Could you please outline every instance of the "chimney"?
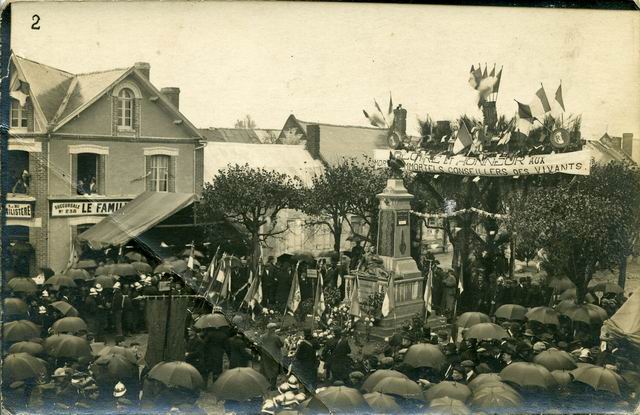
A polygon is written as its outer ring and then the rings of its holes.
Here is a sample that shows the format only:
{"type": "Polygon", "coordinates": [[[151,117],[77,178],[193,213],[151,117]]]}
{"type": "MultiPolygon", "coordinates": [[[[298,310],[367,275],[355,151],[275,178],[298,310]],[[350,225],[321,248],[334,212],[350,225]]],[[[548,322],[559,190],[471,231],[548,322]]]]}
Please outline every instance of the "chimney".
{"type": "Polygon", "coordinates": [[[307,126],[306,137],[307,135],[306,148],[311,155],[314,159],[320,159],[320,129],[319,125],[315,124],[311,124],[307,126]]]}
{"type": "Polygon", "coordinates": [[[177,87],[163,87],[160,92],[167,98],[176,109],[179,109],[179,101],[180,89],[177,87]]]}
{"type": "Polygon", "coordinates": [[[631,133],[623,133],[622,136],[622,148],[623,152],[627,154],[631,158],[633,154],[633,149],[634,145],[633,140],[633,134],[631,133]]]}
{"type": "Polygon", "coordinates": [[[393,111],[394,115],[393,128],[396,133],[398,133],[399,137],[402,138],[406,136],[406,124],[407,110],[402,108],[399,104],[398,107],[393,111]]]}
{"type": "Polygon", "coordinates": [[[134,64],[134,68],[142,75],[148,80],[150,79],[150,64],[146,62],[137,62],[134,64]]]}

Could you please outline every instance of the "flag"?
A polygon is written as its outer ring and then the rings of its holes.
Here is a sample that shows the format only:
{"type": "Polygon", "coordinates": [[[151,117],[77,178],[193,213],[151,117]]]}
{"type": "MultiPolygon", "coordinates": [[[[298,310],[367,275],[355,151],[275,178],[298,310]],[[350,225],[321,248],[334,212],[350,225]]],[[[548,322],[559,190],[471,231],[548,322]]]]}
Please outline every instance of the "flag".
{"type": "Polygon", "coordinates": [[[458,285],[459,293],[461,294],[464,290],[462,274],[460,274],[458,278],[458,285]]]}
{"type": "Polygon", "coordinates": [[[496,66],[495,63],[489,75],[491,77],[495,77],[495,72],[496,66]]]}
{"type": "MultiPolygon", "coordinates": [[[[231,270],[227,269],[228,270],[224,270],[226,264],[223,263],[221,267],[222,277],[223,277],[222,288],[220,294],[221,297],[224,298],[228,297],[232,287],[231,286],[231,279],[232,275],[231,270]]],[[[220,276],[220,271],[216,280],[219,280],[220,276]]]]}
{"type": "Polygon", "coordinates": [[[472,65],[470,70],[468,82],[471,87],[475,89],[477,89],[478,85],[477,78],[476,78],[474,65],[472,65]]]}
{"type": "Polygon", "coordinates": [[[453,146],[453,153],[457,154],[459,153],[471,145],[473,141],[473,139],[464,121],[460,121],[460,127],[453,146]]]}
{"type": "Polygon", "coordinates": [[[324,297],[323,288],[323,278],[321,273],[317,272],[316,292],[315,293],[313,313],[314,315],[319,317],[322,316],[326,308],[324,297]]]}
{"type": "Polygon", "coordinates": [[[530,109],[532,116],[540,121],[543,121],[546,114],[551,111],[551,107],[545,91],[543,86],[536,92],[536,93],[533,99],[530,104],[530,109]]]}
{"type": "Polygon", "coordinates": [[[562,92],[562,85],[560,84],[555,94],[555,99],[561,107],[564,112],[565,110],[565,109],[562,92]]]}
{"type": "Polygon", "coordinates": [[[487,66],[485,63],[485,67],[484,70],[482,74],[482,77],[483,79],[488,77],[487,70],[487,66]]]}
{"type": "Polygon", "coordinates": [[[395,293],[394,280],[394,276],[395,275],[391,274],[388,285],[383,302],[382,307],[382,313],[383,317],[387,317],[395,308],[395,293]]]}
{"type": "Polygon", "coordinates": [[[249,281],[249,288],[246,293],[242,303],[248,305],[253,306],[262,302],[261,284],[261,280],[260,275],[253,276],[252,270],[251,272],[249,281]]]}
{"type": "Polygon", "coordinates": [[[516,101],[518,105],[518,117],[521,119],[525,119],[533,121],[534,117],[533,117],[531,109],[529,105],[523,104],[517,101],[516,101]]]}
{"type": "Polygon", "coordinates": [[[358,286],[358,278],[357,276],[353,279],[354,283],[351,294],[350,303],[350,309],[349,311],[352,316],[361,317],[361,312],[359,299],[358,286]]]}
{"type": "Polygon", "coordinates": [[[502,72],[502,67],[496,76],[496,82],[494,83],[493,90],[494,93],[497,93],[499,90],[501,80],[502,72]]]}
{"type": "Polygon", "coordinates": [[[478,65],[478,67],[474,69],[473,74],[474,81],[472,85],[471,83],[471,79],[470,78],[470,82],[471,86],[475,89],[478,89],[478,85],[479,86],[482,79],[482,71],[480,65],[478,65]]]}
{"type": "Polygon", "coordinates": [[[425,307],[428,312],[432,312],[432,300],[433,292],[432,294],[433,280],[433,268],[430,263],[429,268],[429,272],[428,272],[424,296],[425,307]]]}
{"type": "MultiPolygon", "coordinates": [[[[76,251],[76,247],[74,242],[72,242],[70,249],[70,254],[67,265],[66,266],[64,272],[68,271],[70,269],[78,262],[79,258],[78,252],[76,251]]],[[[119,248],[122,250],[122,247],[119,248]]]]}
{"type": "Polygon", "coordinates": [[[298,277],[298,265],[294,268],[292,279],[292,283],[289,294],[287,302],[287,307],[286,311],[293,315],[297,309],[301,301],[301,294],[298,277]]]}
{"type": "Polygon", "coordinates": [[[194,248],[194,243],[192,242],[190,250],[190,254],[187,263],[187,267],[192,270],[193,270],[194,266],[194,252],[195,246],[194,248]]]}

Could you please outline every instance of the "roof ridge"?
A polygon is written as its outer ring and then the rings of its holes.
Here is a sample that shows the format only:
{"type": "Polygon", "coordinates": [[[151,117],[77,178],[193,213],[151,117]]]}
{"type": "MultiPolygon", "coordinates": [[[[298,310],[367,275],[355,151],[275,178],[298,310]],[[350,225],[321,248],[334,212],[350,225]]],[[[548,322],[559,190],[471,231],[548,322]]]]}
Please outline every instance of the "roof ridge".
{"type": "Polygon", "coordinates": [[[104,70],[95,71],[89,72],[85,72],[76,74],[76,76],[80,76],[89,75],[99,74],[109,72],[120,71],[124,71],[128,70],[133,67],[123,67],[119,68],[115,68],[104,70]]]}
{"type": "Polygon", "coordinates": [[[302,123],[315,125],[335,127],[356,128],[374,130],[383,131],[388,129],[385,128],[371,127],[367,126],[349,125],[335,124],[318,122],[310,121],[305,121],[300,119],[296,117],[297,121],[302,123]]]}
{"type": "Polygon", "coordinates": [[[27,58],[24,57],[16,54],[14,54],[14,56],[20,59],[42,66],[61,72],[62,72],[72,77],[76,75],[76,74],[67,71],[50,65],[27,58]]]}

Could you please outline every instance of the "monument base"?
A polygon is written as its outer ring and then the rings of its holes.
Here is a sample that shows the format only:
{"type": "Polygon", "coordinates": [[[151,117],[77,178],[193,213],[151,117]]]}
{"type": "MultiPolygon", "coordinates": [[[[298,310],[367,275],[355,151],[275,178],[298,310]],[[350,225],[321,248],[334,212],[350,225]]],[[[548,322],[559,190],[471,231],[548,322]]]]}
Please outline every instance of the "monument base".
{"type": "Polygon", "coordinates": [[[419,270],[415,261],[412,257],[401,257],[403,258],[381,256],[385,270],[394,272],[396,276],[396,279],[416,278],[421,276],[421,271],[419,270]]]}

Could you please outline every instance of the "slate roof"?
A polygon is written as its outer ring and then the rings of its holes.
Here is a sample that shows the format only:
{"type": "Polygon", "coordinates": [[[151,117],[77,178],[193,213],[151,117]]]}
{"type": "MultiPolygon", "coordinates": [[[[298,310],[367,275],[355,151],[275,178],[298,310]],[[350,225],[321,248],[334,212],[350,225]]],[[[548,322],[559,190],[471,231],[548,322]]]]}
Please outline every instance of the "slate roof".
{"type": "Polygon", "coordinates": [[[323,166],[321,162],[313,159],[303,146],[296,145],[239,143],[213,142],[209,141],[204,149],[204,181],[209,183],[219,171],[225,169],[230,165],[242,165],[247,164],[255,168],[262,168],[280,173],[299,177],[306,185],[310,185],[313,177],[323,172],[323,166]]]}
{"type": "Polygon", "coordinates": [[[260,129],[221,128],[210,127],[205,129],[199,129],[204,138],[208,141],[216,142],[243,143],[247,144],[251,143],[255,144],[264,143],[269,143],[269,139],[273,135],[277,136],[280,130],[260,129]]]}

